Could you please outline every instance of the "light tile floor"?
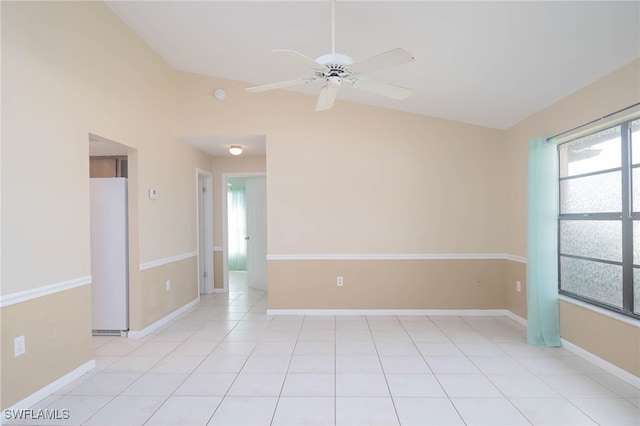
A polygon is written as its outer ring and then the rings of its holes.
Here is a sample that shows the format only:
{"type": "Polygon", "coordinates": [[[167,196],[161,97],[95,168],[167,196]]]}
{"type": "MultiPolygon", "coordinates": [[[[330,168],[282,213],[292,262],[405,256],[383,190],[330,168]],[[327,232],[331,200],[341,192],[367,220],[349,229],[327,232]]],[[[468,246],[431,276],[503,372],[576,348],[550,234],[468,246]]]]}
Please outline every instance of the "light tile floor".
{"type": "Polygon", "coordinates": [[[529,424],[552,425],[640,425],[640,391],[568,351],[529,346],[525,342],[525,328],[507,317],[347,316],[266,316],[266,294],[239,284],[228,294],[202,296],[199,305],[151,336],[138,340],[115,337],[93,337],[97,368],[33,407],[70,411],[71,419],[56,421],[32,421],[25,424],[142,425],[408,425],[512,425],[529,424]]]}

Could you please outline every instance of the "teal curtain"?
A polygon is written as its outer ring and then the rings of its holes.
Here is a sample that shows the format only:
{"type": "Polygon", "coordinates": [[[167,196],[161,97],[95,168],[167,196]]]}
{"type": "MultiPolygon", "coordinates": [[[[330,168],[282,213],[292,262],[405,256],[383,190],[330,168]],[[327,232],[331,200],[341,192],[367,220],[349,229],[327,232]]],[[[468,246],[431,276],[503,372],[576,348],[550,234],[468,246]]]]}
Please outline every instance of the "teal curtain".
{"type": "Polygon", "coordinates": [[[527,303],[528,307],[527,328],[527,340],[529,344],[553,347],[561,347],[558,305],[558,230],[558,169],[557,148],[555,142],[548,142],[546,138],[534,138],[529,143],[528,197],[527,232],[527,303]]]}
{"type": "Polygon", "coordinates": [[[228,204],[228,243],[229,251],[228,266],[229,270],[246,270],[247,243],[245,238],[247,234],[246,200],[245,187],[229,187],[227,200],[228,204]]]}

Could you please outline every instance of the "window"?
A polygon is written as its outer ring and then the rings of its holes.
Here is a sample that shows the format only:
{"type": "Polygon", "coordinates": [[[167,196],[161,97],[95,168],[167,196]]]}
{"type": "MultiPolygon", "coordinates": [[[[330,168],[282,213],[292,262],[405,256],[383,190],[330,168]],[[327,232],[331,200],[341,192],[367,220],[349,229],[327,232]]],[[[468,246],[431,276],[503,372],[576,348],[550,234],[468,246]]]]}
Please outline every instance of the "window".
{"type": "Polygon", "coordinates": [[[558,145],[559,165],[559,211],[558,224],[559,270],[559,292],[636,318],[640,318],[640,118],[623,122],[617,125],[558,145]]]}

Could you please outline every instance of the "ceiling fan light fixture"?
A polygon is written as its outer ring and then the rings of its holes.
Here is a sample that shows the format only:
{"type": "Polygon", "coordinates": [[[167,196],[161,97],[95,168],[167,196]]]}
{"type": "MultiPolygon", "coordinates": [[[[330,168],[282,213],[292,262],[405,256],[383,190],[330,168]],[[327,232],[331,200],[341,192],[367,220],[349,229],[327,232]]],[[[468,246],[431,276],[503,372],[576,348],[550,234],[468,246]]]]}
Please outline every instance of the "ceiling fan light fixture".
{"type": "Polygon", "coordinates": [[[237,145],[231,145],[229,149],[229,153],[232,155],[237,156],[241,154],[242,154],[243,150],[241,146],[237,145]]]}

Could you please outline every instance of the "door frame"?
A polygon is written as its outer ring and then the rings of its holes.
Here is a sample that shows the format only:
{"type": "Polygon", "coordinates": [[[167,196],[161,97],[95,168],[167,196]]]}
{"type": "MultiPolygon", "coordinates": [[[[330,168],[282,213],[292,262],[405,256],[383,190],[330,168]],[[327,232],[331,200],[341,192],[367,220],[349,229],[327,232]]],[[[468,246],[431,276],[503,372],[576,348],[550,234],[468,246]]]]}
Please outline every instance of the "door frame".
{"type": "Polygon", "coordinates": [[[213,226],[213,173],[202,169],[196,168],[196,204],[197,254],[197,293],[199,298],[200,294],[210,294],[214,293],[214,265],[213,226]],[[200,181],[202,177],[205,191],[209,196],[204,197],[204,203],[202,204],[200,181]],[[201,220],[200,213],[202,209],[204,216],[204,229],[201,229],[201,220]],[[201,239],[204,238],[204,259],[202,259],[201,246],[201,239]],[[207,273],[206,278],[201,275],[202,266],[207,273]]]}
{"type": "Polygon", "coordinates": [[[228,217],[227,194],[228,178],[247,177],[251,177],[262,176],[266,178],[267,176],[266,172],[228,172],[226,173],[222,173],[221,186],[222,210],[222,232],[223,240],[222,255],[223,257],[222,262],[223,268],[222,272],[223,278],[223,287],[222,291],[226,293],[229,291],[229,280],[228,257],[229,250],[228,243],[228,217]]]}

